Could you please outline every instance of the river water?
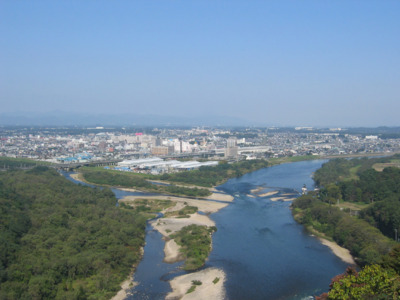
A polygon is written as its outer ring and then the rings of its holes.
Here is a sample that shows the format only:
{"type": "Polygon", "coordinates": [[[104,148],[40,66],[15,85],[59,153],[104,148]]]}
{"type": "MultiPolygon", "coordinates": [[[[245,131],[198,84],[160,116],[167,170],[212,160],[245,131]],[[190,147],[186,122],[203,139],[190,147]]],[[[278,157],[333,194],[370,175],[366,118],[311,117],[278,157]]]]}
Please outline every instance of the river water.
{"type": "MultiPolygon", "coordinates": [[[[315,160],[279,165],[259,170],[231,180],[216,188],[236,197],[231,204],[210,216],[215,222],[218,230],[213,236],[213,248],[205,267],[216,267],[224,270],[227,276],[225,284],[226,298],[231,300],[254,299],[306,299],[314,295],[318,295],[327,290],[332,277],[344,271],[347,265],[334,255],[331,250],[306,232],[303,227],[295,222],[290,212],[290,202],[271,201],[271,197],[277,197],[288,194],[298,195],[304,183],[311,190],[313,186],[312,173],[327,161],[315,160]],[[250,195],[252,190],[261,186],[280,193],[269,197],[255,197],[250,195]]],[[[178,268],[182,263],[170,264],[162,263],[164,242],[161,235],[148,225],[146,229],[146,244],[143,258],[136,271],[134,277],[138,284],[127,299],[163,299],[170,290],[168,280],[186,273],[178,268]]],[[[126,194],[115,191],[118,198],[126,194]]]]}

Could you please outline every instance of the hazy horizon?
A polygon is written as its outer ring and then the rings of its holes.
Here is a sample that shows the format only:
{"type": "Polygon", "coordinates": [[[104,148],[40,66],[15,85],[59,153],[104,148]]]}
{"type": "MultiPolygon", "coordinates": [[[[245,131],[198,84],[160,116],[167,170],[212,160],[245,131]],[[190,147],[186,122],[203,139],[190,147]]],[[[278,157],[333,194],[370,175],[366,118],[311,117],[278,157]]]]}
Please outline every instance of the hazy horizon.
{"type": "Polygon", "coordinates": [[[112,115],[129,114],[139,116],[155,116],[174,118],[200,119],[205,116],[235,120],[242,120],[246,123],[281,126],[352,127],[400,126],[398,115],[400,106],[400,1],[278,1],[143,1],[16,1],[6,0],[0,2],[0,112],[2,116],[16,113],[33,114],[51,114],[58,111],[67,114],[112,115]]]}

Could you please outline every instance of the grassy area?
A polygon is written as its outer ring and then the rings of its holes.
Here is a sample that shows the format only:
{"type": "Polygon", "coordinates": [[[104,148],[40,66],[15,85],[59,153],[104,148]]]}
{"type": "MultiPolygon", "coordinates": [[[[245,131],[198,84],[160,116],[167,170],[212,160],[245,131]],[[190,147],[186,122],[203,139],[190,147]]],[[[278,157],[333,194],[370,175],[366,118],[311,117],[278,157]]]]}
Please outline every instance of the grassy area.
{"type": "Polygon", "coordinates": [[[191,213],[192,215],[198,211],[198,208],[194,206],[185,206],[185,207],[181,209],[182,210],[168,212],[164,214],[164,217],[172,217],[185,218],[189,218],[191,213]]]}
{"type": "Polygon", "coordinates": [[[363,202],[349,202],[343,201],[338,204],[334,205],[342,209],[349,209],[354,211],[358,211],[363,209],[366,208],[371,205],[363,202]]]}
{"type": "Polygon", "coordinates": [[[395,167],[400,168],[400,160],[396,159],[391,161],[387,163],[377,163],[372,166],[373,168],[374,169],[379,172],[382,172],[384,168],[391,167],[395,167]]]}
{"type": "Polygon", "coordinates": [[[343,180],[358,180],[359,178],[359,176],[357,174],[358,171],[361,166],[362,165],[358,165],[358,166],[353,167],[349,169],[350,175],[348,178],[344,178],[343,180]]]}

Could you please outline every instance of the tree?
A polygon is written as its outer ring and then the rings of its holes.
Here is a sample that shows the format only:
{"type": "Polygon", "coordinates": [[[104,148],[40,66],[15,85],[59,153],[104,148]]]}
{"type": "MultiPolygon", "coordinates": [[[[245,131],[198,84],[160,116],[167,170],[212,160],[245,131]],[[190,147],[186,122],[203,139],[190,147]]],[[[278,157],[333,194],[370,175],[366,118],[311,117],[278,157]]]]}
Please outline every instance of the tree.
{"type": "Polygon", "coordinates": [[[366,267],[359,272],[352,268],[348,268],[345,273],[334,278],[331,284],[331,289],[328,294],[328,299],[338,299],[342,300],[347,299],[398,299],[400,292],[400,283],[399,276],[390,273],[378,265],[371,265],[366,267]]]}

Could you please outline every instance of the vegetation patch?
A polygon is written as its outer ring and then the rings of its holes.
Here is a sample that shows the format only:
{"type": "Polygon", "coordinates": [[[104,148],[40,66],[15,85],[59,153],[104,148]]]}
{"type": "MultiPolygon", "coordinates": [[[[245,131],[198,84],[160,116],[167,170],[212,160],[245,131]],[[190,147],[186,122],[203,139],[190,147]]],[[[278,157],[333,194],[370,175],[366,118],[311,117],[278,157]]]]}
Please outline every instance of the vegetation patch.
{"type": "Polygon", "coordinates": [[[142,176],[133,173],[125,172],[120,172],[111,170],[99,169],[86,167],[81,169],[84,178],[87,182],[99,185],[110,186],[116,186],[128,188],[133,188],[149,192],[192,197],[205,197],[211,195],[211,192],[207,189],[194,187],[196,188],[185,187],[173,185],[166,185],[168,186],[152,184],[142,176]]]}
{"type": "Polygon", "coordinates": [[[130,202],[130,206],[131,206],[138,212],[147,212],[156,213],[170,207],[172,207],[176,204],[173,201],[169,200],[149,199],[137,199],[133,202],[130,202]]]}
{"type": "Polygon", "coordinates": [[[180,250],[185,257],[185,261],[184,270],[195,270],[203,266],[211,250],[211,237],[212,233],[216,231],[216,226],[209,227],[205,226],[201,226],[192,224],[184,227],[179,231],[169,236],[174,239],[177,244],[181,246],[180,250]]]}
{"type": "Polygon", "coordinates": [[[198,280],[192,280],[192,284],[195,285],[200,286],[198,285],[202,285],[202,282],[198,280]]]}
{"type": "Polygon", "coordinates": [[[313,160],[319,159],[321,157],[314,155],[305,155],[303,156],[288,156],[277,158],[269,158],[268,161],[272,164],[270,165],[275,165],[285,163],[296,162],[300,161],[313,160]]]}
{"type": "Polygon", "coordinates": [[[196,288],[196,285],[193,285],[187,290],[186,294],[188,294],[194,292],[196,288]]]}
{"type": "Polygon", "coordinates": [[[193,214],[197,212],[198,210],[198,208],[194,206],[185,206],[185,207],[181,209],[182,210],[168,212],[164,214],[164,217],[172,217],[185,218],[189,218],[191,214],[193,214]]]}
{"type": "Polygon", "coordinates": [[[212,284],[217,284],[219,282],[220,278],[218,277],[216,277],[212,282],[214,283],[212,284]]]}

